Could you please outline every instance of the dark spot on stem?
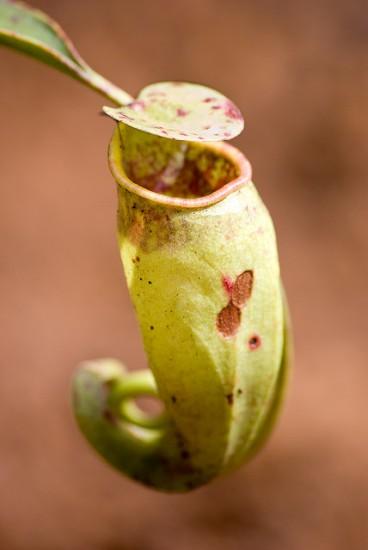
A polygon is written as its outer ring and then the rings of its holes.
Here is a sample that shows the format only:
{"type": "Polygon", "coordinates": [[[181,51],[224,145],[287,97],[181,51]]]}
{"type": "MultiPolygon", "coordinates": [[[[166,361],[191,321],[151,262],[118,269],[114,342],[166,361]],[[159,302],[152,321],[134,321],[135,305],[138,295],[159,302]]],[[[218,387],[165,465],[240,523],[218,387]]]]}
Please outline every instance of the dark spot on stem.
{"type": "Polygon", "coordinates": [[[227,401],[230,406],[233,405],[234,399],[233,393],[230,393],[226,395],[226,397],[227,401]]]}
{"type": "Polygon", "coordinates": [[[117,419],[115,415],[113,413],[109,408],[107,408],[103,410],[103,416],[106,421],[113,425],[116,425],[117,419]]]}
{"type": "Polygon", "coordinates": [[[258,349],[261,345],[261,340],[259,336],[255,334],[251,336],[248,341],[248,346],[251,351],[258,349]]]}
{"type": "Polygon", "coordinates": [[[239,308],[242,308],[250,297],[252,292],[253,284],[253,271],[248,270],[245,271],[237,277],[232,289],[231,298],[232,303],[239,308]]]}
{"type": "Polygon", "coordinates": [[[172,403],[174,403],[174,405],[177,401],[177,397],[174,395],[172,395],[171,398],[172,403]]]}
{"type": "Polygon", "coordinates": [[[239,327],[241,318],[241,310],[231,302],[221,310],[218,315],[216,324],[219,331],[224,337],[230,337],[235,335],[239,327]]]}
{"type": "Polygon", "coordinates": [[[181,453],[181,458],[185,460],[189,459],[190,457],[190,453],[188,451],[184,450],[182,450],[181,453]]]}
{"type": "Polygon", "coordinates": [[[154,330],[154,326],[152,324],[150,327],[150,330],[154,330]]]}

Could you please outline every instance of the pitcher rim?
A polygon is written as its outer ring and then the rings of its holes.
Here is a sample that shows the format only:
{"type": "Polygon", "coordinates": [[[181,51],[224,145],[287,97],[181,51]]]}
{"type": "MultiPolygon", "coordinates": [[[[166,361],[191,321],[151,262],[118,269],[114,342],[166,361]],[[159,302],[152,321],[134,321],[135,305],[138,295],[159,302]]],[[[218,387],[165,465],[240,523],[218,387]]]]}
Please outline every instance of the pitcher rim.
{"type": "Polygon", "coordinates": [[[234,164],[239,171],[239,175],[218,189],[211,193],[197,198],[188,198],[168,196],[158,192],[152,191],[136,183],[128,177],[124,170],[122,161],[123,155],[121,144],[119,129],[116,127],[109,145],[108,156],[110,170],[116,182],[130,192],[155,203],[172,208],[187,209],[205,208],[221,201],[232,193],[251,181],[252,171],[250,163],[243,154],[235,147],[223,142],[206,142],[201,144],[213,151],[224,156],[234,164]]]}

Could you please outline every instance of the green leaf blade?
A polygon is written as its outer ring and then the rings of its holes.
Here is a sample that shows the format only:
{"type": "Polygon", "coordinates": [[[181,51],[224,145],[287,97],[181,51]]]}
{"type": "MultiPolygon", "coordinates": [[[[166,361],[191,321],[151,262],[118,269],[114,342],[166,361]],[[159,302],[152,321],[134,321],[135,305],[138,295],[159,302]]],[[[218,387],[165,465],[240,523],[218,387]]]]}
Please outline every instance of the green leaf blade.
{"type": "Polygon", "coordinates": [[[87,66],[69,39],[65,34],[58,24],[45,14],[40,11],[19,3],[6,0],[0,0],[0,43],[12,47],[39,59],[54,66],[65,65],[70,70],[74,67],[81,67],[85,68],[87,66]]]}
{"type": "Polygon", "coordinates": [[[101,94],[118,105],[131,101],[132,97],[91,69],[82,58],[72,42],[57,22],[41,11],[31,8],[25,4],[9,0],[0,0],[0,45],[4,45],[26,54],[78,80],[101,94]]]}

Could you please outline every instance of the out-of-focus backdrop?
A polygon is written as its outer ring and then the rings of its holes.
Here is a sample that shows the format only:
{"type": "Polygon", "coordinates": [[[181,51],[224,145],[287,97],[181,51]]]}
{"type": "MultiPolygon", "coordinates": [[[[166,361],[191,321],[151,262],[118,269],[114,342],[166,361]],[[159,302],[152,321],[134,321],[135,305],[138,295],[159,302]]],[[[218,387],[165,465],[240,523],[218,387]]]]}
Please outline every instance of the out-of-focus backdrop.
{"type": "Polygon", "coordinates": [[[362,549],[368,546],[367,332],[368,58],[368,20],[365,2],[358,0],[288,1],[192,0],[80,1],[34,0],[34,5],[49,12],[67,30],[89,63],[133,94],[146,84],[167,79],[194,81],[212,86],[232,98],[245,114],[246,130],[236,142],[252,162],[255,182],[273,216],[277,228],[284,281],[288,291],[295,329],[296,364],[286,408],[270,443],[252,464],[187,496],[167,496],[147,490],[122,477],[99,460],[79,434],[73,420],[69,400],[70,381],[77,363],[86,358],[117,356],[133,368],[145,367],[145,358],[120,265],[115,239],[115,187],[107,168],[106,149],[113,128],[112,121],[98,115],[104,100],[59,73],[1,47],[0,52],[0,320],[1,328],[0,439],[0,548],[6,550],[329,550],[362,549]]]}

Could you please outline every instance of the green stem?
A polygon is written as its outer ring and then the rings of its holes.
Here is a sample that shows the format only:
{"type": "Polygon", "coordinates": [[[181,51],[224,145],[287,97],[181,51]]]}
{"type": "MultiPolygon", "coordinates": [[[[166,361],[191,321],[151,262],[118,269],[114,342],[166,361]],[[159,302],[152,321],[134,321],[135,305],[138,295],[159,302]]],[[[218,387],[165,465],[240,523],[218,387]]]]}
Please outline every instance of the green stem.
{"type": "Polygon", "coordinates": [[[126,398],[133,398],[142,395],[146,395],[154,397],[158,396],[156,384],[151,371],[147,370],[132,371],[125,375],[123,379],[115,382],[111,392],[111,400],[120,400],[126,398]]]}
{"type": "Polygon", "coordinates": [[[143,428],[152,429],[160,429],[166,426],[168,422],[168,418],[166,413],[164,412],[155,416],[151,416],[145,413],[136,405],[134,401],[126,400],[121,403],[120,412],[123,418],[127,421],[135,425],[143,428]]]}
{"type": "Polygon", "coordinates": [[[130,103],[134,98],[129,94],[99,74],[92,70],[89,67],[87,71],[81,70],[78,74],[78,78],[89,87],[99,93],[107,99],[115,104],[119,106],[130,103]]]}
{"type": "Polygon", "coordinates": [[[168,423],[167,414],[164,412],[154,416],[147,414],[143,411],[135,404],[134,399],[143,396],[147,396],[159,398],[155,381],[150,370],[143,370],[126,374],[122,380],[114,382],[109,397],[109,405],[120,416],[129,422],[137,426],[150,429],[158,429],[163,427],[168,423]]]}

